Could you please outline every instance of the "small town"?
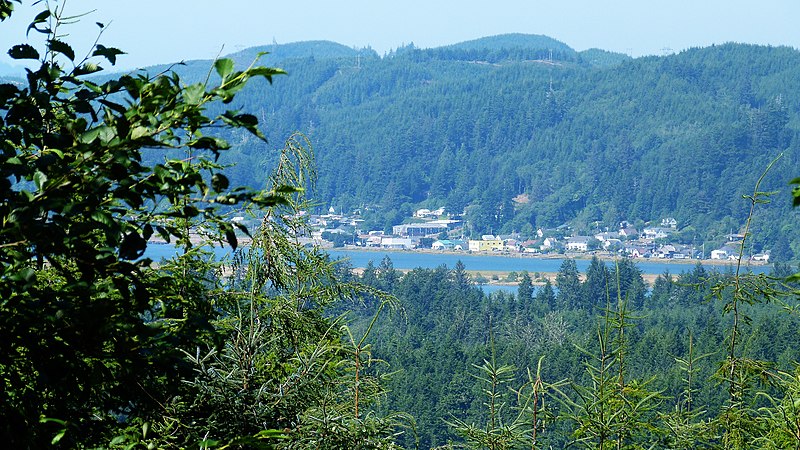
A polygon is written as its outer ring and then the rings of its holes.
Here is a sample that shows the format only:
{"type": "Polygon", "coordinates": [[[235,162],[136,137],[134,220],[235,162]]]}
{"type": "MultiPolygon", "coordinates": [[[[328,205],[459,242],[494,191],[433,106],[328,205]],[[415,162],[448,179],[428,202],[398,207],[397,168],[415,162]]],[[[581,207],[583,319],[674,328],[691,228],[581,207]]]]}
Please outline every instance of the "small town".
{"type": "MultiPolygon", "coordinates": [[[[340,247],[393,250],[444,251],[474,253],[521,254],[535,256],[568,256],[577,257],[593,255],[610,257],[622,256],[634,259],[684,260],[737,260],[744,234],[732,233],[723,236],[724,245],[708,248],[703,244],[692,245],[677,242],[678,222],[670,217],[662,219],[657,224],[645,223],[641,229],[624,220],[617,229],[597,230],[593,233],[577,234],[568,225],[553,229],[538,229],[532,237],[514,233],[507,235],[484,235],[477,239],[466,239],[464,221],[458,216],[447,215],[444,209],[419,209],[402,223],[393,226],[391,234],[380,230],[363,230],[364,220],[358,215],[341,214],[330,208],[327,214],[315,215],[310,213],[307,218],[312,230],[312,235],[303,238],[304,243],[317,245],[326,248],[340,247]]],[[[769,252],[745,255],[746,259],[754,263],[769,264],[769,252]]]]}

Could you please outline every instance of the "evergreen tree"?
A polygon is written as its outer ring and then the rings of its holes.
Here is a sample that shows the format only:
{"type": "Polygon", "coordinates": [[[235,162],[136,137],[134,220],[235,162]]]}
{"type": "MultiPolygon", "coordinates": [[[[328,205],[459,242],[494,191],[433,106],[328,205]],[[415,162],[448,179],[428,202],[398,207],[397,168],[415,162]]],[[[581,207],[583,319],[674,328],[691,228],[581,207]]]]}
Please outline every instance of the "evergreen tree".
{"type": "Polygon", "coordinates": [[[546,305],[548,309],[552,311],[556,308],[556,295],[551,284],[549,279],[547,279],[544,285],[538,291],[536,297],[536,303],[542,305],[546,305]]]}
{"type": "Polygon", "coordinates": [[[593,257],[586,271],[586,277],[581,287],[581,295],[584,308],[590,308],[594,306],[602,308],[610,301],[611,286],[612,280],[608,269],[605,264],[596,256],[593,257]]]}
{"type": "Polygon", "coordinates": [[[458,260],[453,270],[453,275],[457,289],[460,291],[464,291],[468,289],[471,284],[471,280],[469,274],[465,271],[465,266],[461,260],[458,260]]]}
{"type": "Polygon", "coordinates": [[[558,305],[562,308],[576,308],[581,306],[581,283],[579,277],[579,273],[574,259],[567,258],[562,263],[556,277],[556,284],[558,291],[556,298],[558,305]]]}
{"type": "Polygon", "coordinates": [[[524,271],[520,277],[518,288],[517,298],[520,305],[527,305],[533,298],[532,281],[527,271],[524,271]]]}

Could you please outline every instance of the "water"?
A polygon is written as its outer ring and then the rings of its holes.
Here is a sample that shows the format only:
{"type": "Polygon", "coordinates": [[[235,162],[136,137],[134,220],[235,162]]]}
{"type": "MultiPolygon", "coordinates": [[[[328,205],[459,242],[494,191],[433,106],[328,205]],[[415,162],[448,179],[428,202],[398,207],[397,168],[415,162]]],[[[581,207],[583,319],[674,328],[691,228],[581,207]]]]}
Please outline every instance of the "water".
{"type": "MultiPolygon", "coordinates": [[[[399,251],[393,252],[331,249],[329,252],[333,258],[347,258],[353,267],[366,267],[370,260],[376,267],[384,257],[389,256],[395,269],[434,268],[444,265],[452,269],[460,259],[468,271],[528,272],[553,273],[558,272],[565,258],[541,258],[527,256],[499,255],[484,255],[445,253],[427,253],[408,251],[399,251]]],[[[666,262],[654,260],[635,260],[636,265],[643,274],[659,275],[668,272],[675,275],[693,270],[697,260],[686,263],[666,262]]],[[[723,272],[735,269],[733,264],[706,264],[702,265],[706,270],[723,272]]],[[[579,272],[585,272],[591,261],[587,259],[576,259],[576,264],[579,272]]],[[[750,267],[754,273],[768,273],[772,265],[759,265],[750,267]]],[[[606,262],[610,267],[614,262],[606,262]]]]}
{"type": "MultiPolygon", "coordinates": [[[[480,272],[506,272],[553,273],[558,272],[565,258],[541,258],[518,255],[484,255],[403,251],[375,251],[336,249],[327,250],[333,259],[347,259],[354,268],[365,268],[371,260],[376,268],[382,259],[387,256],[391,259],[394,268],[400,270],[408,270],[416,268],[435,268],[444,265],[452,269],[460,259],[466,270],[480,272]]],[[[697,261],[684,263],[666,262],[655,260],[635,260],[636,265],[643,274],[659,275],[668,272],[675,275],[692,270],[697,261]]],[[[174,246],[169,244],[149,244],[145,256],[157,261],[174,256],[177,252],[174,246]]],[[[513,285],[486,284],[481,287],[486,294],[501,291],[515,294],[518,288],[513,285]]],[[[703,265],[706,270],[723,272],[734,270],[734,264],[707,264],[703,265]]],[[[768,273],[771,269],[772,265],[757,265],[749,268],[756,273],[768,273]]],[[[585,272],[591,261],[587,259],[576,259],[578,271],[585,272]]],[[[215,247],[214,252],[219,258],[230,253],[230,249],[215,247]]],[[[606,262],[610,267],[614,262],[606,262]]]]}

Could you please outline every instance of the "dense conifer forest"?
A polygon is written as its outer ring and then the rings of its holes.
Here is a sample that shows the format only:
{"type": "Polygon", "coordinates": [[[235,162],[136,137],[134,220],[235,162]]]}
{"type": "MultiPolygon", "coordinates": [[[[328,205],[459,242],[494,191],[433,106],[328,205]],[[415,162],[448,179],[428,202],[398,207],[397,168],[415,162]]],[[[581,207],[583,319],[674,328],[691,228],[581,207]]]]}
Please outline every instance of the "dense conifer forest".
{"type": "MultiPolygon", "coordinates": [[[[767,251],[781,234],[791,240],[793,252],[797,249],[796,214],[791,209],[787,185],[798,162],[800,52],[790,48],[732,44],[690,49],[677,54],[637,58],[595,50],[576,53],[565,44],[542,36],[505,35],[434,49],[417,49],[412,44],[381,57],[370,49],[354,50],[326,41],[259,47],[232,56],[244,62],[258,51],[272,51],[264,60],[289,72],[276,86],[245,90],[236,105],[269,122],[266,133],[274,143],[298,129],[312,140],[320,176],[313,196],[324,210],[361,211],[367,222],[364,229],[384,229],[411,215],[417,207],[444,208],[451,214],[465,213],[469,234],[524,232],[567,224],[578,230],[618,226],[620,221],[657,221],[665,217],[677,218],[683,242],[719,244],[721,236],[742,229],[745,215],[738,203],[772,159],[783,154],[764,182],[764,191],[777,191],[777,201],[759,212],[763,218],[753,236],[756,252],[767,251]]],[[[240,138],[229,160],[241,162],[232,170],[242,184],[255,183],[272,157],[240,138]]],[[[205,75],[207,63],[192,62],[188,72],[205,75]]]]}
{"type": "MultiPolygon", "coordinates": [[[[710,272],[699,265],[675,274],[663,273],[648,290],[635,264],[628,259],[605,263],[595,258],[581,275],[572,260],[565,260],[553,286],[548,282],[531,290],[531,274],[519,273],[521,283],[516,295],[501,292],[488,295],[469,281],[463,266],[417,269],[400,276],[387,258],[363,273],[361,281],[397,295],[403,308],[382,318],[372,332],[375,358],[386,361],[391,377],[382,408],[410,412],[416,420],[416,430],[406,432],[399,441],[407,447],[431,448],[472,440],[461,424],[473,424],[485,432],[491,428],[486,393],[487,361],[498,371],[505,366],[497,401],[505,404],[493,431],[497,446],[477,445],[473,448],[519,448],[532,443],[532,426],[515,422],[522,416],[530,420],[530,376],[539,379],[540,418],[536,448],[614,448],[620,438],[624,448],[731,448],[721,421],[730,407],[741,408],[742,420],[755,421],[757,416],[772,408],[781,391],[778,372],[796,380],[798,316],[784,308],[783,302],[794,304],[792,288],[773,281],[767,297],[749,295],[740,313],[749,317],[736,333],[739,340],[735,358],[748,365],[739,376],[744,397],[732,406],[725,368],[734,322],[730,307],[733,273],[710,272]],[[580,427],[601,427],[599,416],[605,407],[612,414],[639,400],[645,401],[609,426],[608,442],[600,444],[598,436],[588,437],[580,427]],[[525,436],[505,446],[498,443],[516,433],[525,436]],[[630,427],[629,435],[621,438],[619,428],[630,427]],[[627,400],[609,398],[616,394],[632,396],[627,400]],[[626,382],[625,392],[611,393],[626,382]]],[[[354,323],[363,325],[376,309],[368,301],[366,309],[356,310],[354,323]]],[[[747,274],[748,284],[767,286],[766,279],[747,274]]],[[[745,448],[772,448],[765,444],[745,448]]]]}
{"type": "MultiPolygon", "coordinates": [[[[782,200],[762,210],[763,220],[754,236],[754,252],[768,251],[780,236],[790,239],[792,257],[798,248],[795,215],[788,202],[787,180],[792,179],[798,156],[800,52],[791,48],[732,44],[690,49],[677,54],[637,58],[596,50],[577,52],[565,44],[541,35],[502,35],[434,49],[419,49],[410,44],[381,57],[372,49],[353,49],[332,42],[318,41],[255,47],[229,56],[238,63],[247,64],[260,52],[268,52],[263,63],[283,68],[288,74],[273,86],[256,81],[239,95],[234,106],[270,123],[264,131],[270,142],[279,143],[296,130],[305,134],[313,144],[319,178],[312,195],[322,209],[363,213],[366,229],[388,229],[420,207],[445,208],[449,214],[463,215],[470,235],[532,231],[567,224],[582,232],[597,227],[616,228],[622,220],[649,222],[672,216],[678,220],[683,243],[719,245],[723,235],[742,229],[744,217],[737,203],[771,160],[783,154],[765,181],[765,190],[778,192],[782,200]]],[[[236,165],[228,170],[234,182],[258,187],[275,160],[276,146],[265,147],[246,133],[229,137],[234,148],[222,160],[236,165]]],[[[173,68],[187,80],[203,80],[211,61],[191,61],[173,68]]]]}

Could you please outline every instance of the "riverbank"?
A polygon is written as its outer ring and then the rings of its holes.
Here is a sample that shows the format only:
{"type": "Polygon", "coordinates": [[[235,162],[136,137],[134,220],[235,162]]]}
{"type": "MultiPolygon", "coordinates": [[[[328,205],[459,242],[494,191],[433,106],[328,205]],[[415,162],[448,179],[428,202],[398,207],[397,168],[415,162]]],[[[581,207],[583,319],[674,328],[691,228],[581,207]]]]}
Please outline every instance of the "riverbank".
{"type": "MultiPolygon", "coordinates": [[[[414,250],[381,248],[354,246],[346,246],[339,248],[333,248],[329,250],[339,251],[393,254],[407,254],[414,253],[436,255],[461,256],[477,256],[525,259],[560,260],[566,259],[585,260],[590,260],[595,256],[606,262],[617,260],[619,256],[605,252],[580,253],[548,254],[534,253],[490,252],[486,251],[478,252],[451,250],[412,249],[414,250]]],[[[677,266],[692,266],[698,263],[714,266],[731,266],[736,261],[727,260],[705,259],[666,259],[634,258],[633,262],[656,262],[660,264],[673,264],[677,266]]],[[[741,264],[746,267],[755,266],[770,266],[769,263],[745,260],[741,264]]]]}
{"type": "MultiPolygon", "coordinates": [[[[325,249],[333,259],[342,259],[347,261],[351,268],[362,269],[371,264],[377,268],[384,257],[389,257],[395,269],[405,271],[417,268],[435,268],[444,266],[451,269],[461,262],[469,274],[476,278],[480,276],[488,280],[489,285],[514,285],[508,278],[512,272],[520,273],[524,271],[528,272],[535,283],[542,284],[549,279],[552,284],[565,258],[574,258],[579,273],[585,273],[593,255],[579,254],[553,255],[526,255],[506,253],[481,253],[407,250],[367,249],[362,247],[332,248],[325,249]]],[[[633,259],[647,284],[652,284],[660,274],[668,273],[676,275],[693,270],[695,265],[699,263],[709,271],[733,272],[736,266],[729,261],[705,260],[674,261],[661,259],[633,259]]],[[[148,245],[145,256],[157,261],[174,256],[176,252],[174,245],[168,244],[148,245]]],[[[756,273],[767,273],[772,269],[770,265],[759,264],[744,267],[756,273]]],[[[230,247],[213,247],[212,251],[222,258],[230,254],[230,247]]],[[[598,255],[608,266],[612,265],[615,258],[608,255],[598,255]]]]}
{"type": "MultiPolygon", "coordinates": [[[[476,252],[376,249],[356,247],[329,249],[332,256],[349,260],[359,274],[370,262],[377,267],[381,259],[388,257],[392,260],[394,268],[404,272],[416,267],[433,268],[444,265],[451,269],[459,260],[465,265],[465,269],[472,277],[485,279],[488,286],[516,286],[517,282],[509,281],[509,273],[527,271],[535,285],[543,285],[547,279],[554,285],[556,276],[564,259],[569,258],[575,259],[580,273],[584,273],[592,257],[596,256],[609,265],[616,259],[613,255],[601,254],[532,255],[495,252],[476,252]]],[[[735,270],[731,261],[699,260],[633,259],[642,274],[644,282],[652,286],[658,276],[667,272],[675,275],[692,270],[696,264],[700,263],[709,270],[735,270]]],[[[763,264],[746,266],[756,272],[768,272],[771,266],[763,264]]]]}

